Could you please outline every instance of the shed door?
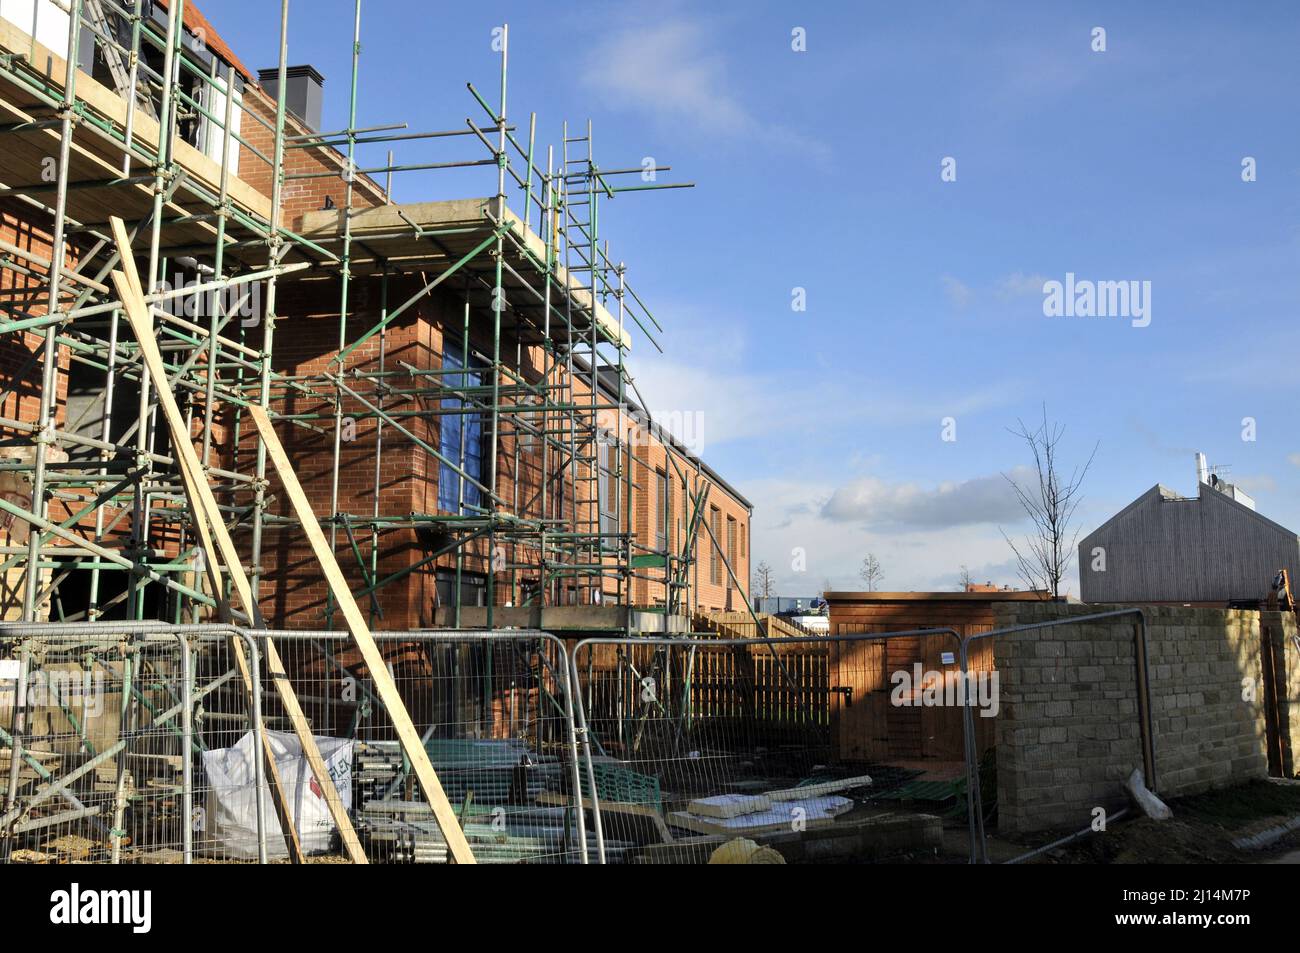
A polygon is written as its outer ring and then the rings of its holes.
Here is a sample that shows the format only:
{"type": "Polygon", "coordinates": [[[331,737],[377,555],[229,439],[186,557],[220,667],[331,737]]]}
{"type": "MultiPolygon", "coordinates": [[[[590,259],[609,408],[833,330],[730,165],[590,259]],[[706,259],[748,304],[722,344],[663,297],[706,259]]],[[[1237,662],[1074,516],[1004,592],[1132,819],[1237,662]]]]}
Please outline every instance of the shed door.
{"type": "MultiPolygon", "coordinates": [[[[847,761],[879,761],[887,758],[889,736],[888,731],[889,691],[886,669],[885,642],[850,641],[831,643],[830,674],[832,730],[838,758],[847,761]]],[[[851,627],[837,625],[835,634],[888,631],[888,626],[855,624],[851,627]]]]}

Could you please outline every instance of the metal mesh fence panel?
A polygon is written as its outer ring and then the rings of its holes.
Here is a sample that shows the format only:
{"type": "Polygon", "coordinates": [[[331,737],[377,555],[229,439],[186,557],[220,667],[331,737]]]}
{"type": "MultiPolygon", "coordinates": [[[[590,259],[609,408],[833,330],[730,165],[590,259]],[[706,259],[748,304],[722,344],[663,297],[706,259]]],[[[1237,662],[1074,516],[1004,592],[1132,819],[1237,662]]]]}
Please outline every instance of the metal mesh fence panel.
{"type": "MultiPolygon", "coordinates": [[[[791,860],[932,859],[943,851],[946,826],[964,860],[969,836],[964,799],[967,754],[961,708],[948,711],[941,723],[942,743],[929,758],[909,731],[920,695],[901,683],[892,664],[916,648],[917,632],[785,639],[643,638],[585,640],[573,649],[581,728],[585,728],[583,793],[598,816],[607,861],[700,860],[734,838],[758,839],[791,860]]],[[[948,633],[948,643],[955,667],[957,640],[948,633]]]]}
{"type": "MultiPolygon", "coordinates": [[[[542,633],[378,633],[374,636],[444,789],[479,863],[559,863],[584,861],[588,837],[583,819],[570,798],[576,769],[567,687],[568,665],[563,644],[542,633]]],[[[439,863],[447,861],[446,844],[399,744],[367,670],[345,634],[276,635],[279,650],[305,712],[319,734],[350,741],[350,802],[358,834],[372,862],[439,863]]],[[[269,688],[263,694],[268,730],[284,727],[278,700],[269,688]]]]}
{"type": "MultiPolygon", "coordinates": [[[[229,636],[192,643],[184,635],[125,633],[28,638],[18,643],[16,677],[0,681],[0,775],[4,788],[4,811],[0,818],[4,858],[11,862],[180,862],[188,851],[234,859],[212,842],[206,806],[208,790],[201,767],[207,754],[247,730],[253,709],[241,683],[234,678],[229,636]]],[[[248,778],[241,795],[249,800],[255,795],[256,778],[248,778]]],[[[255,830],[252,859],[257,857],[255,830]]]]}
{"type": "MultiPolygon", "coordinates": [[[[279,814],[288,812],[307,862],[346,861],[317,777],[309,770],[274,674],[259,663],[267,635],[214,626],[176,627],[144,623],[117,633],[89,625],[76,635],[20,634],[24,627],[7,625],[0,633],[10,644],[0,685],[0,771],[0,845],[6,862],[274,862],[290,856],[279,814]],[[279,780],[277,799],[267,767],[273,758],[279,780]]],[[[545,633],[378,633],[385,661],[478,862],[585,862],[596,845],[575,800],[577,760],[567,681],[571,672],[563,644],[545,633]]],[[[285,673],[328,773],[372,862],[445,862],[445,842],[365,668],[346,633],[272,633],[285,673]]]]}

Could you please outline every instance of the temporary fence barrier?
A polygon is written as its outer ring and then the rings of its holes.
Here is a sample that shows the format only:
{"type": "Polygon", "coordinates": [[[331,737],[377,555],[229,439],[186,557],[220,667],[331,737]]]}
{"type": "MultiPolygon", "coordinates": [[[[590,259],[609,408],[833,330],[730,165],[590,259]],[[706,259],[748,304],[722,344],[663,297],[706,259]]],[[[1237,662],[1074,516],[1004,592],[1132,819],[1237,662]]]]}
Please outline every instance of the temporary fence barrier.
{"type": "MultiPolygon", "coordinates": [[[[616,862],[638,858],[688,859],[680,844],[702,849],[746,834],[797,841],[809,831],[878,831],[891,856],[934,857],[944,836],[965,827],[969,862],[988,862],[989,760],[995,719],[983,720],[981,706],[996,700],[997,684],[972,684],[988,673],[991,640],[1133,616],[1137,728],[1148,786],[1156,785],[1142,612],[1130,609],[1032,623],[963,637],[950,628],[789,638],[595,637],[566,643],[548,633],[529,630],[375,632],[387,664],[479,862],[616,862]]],[[[290,813],[309,861],[338,858],[335,833],[278,698],[263,673],[261,641],[273,635],[295,693],[371,862],[444,862],[447,849],[361,661],[345,632],[254,631],[226,625],[172,626],[161,623],[0,624],[0,666],[0,861],[267,862],[288,856],[279,812],[290,813]],[[274,799],[263,765],[270,750],[284,796],[274,799]]]]}
{"type": "Polygon", "coordinates": [[[611,837],[670,859],[697,859],[691,850],[673,846],[682,838],[796,835],[831,827],[869,839],[878,832],[880,844],[909,845],[932,856],[942,843],[942,825],[967,825],[965,728],[958,709],[950,714],[954,745],[948,783],[931,788],[937,813],[900,826],[899,805],[917,802],[923,769],[901,761],[890,729],[897,712],[920,702],[921,688],[894,677],[898,647],[922,637],[948,640],[955,667],[961,638],[949,630],[927,630],[787,638],[637,637],[583,639],[572,648],[585,797],[602,845],[611,837]],[[848,813],[852,824],[835,821],[848,813]]]}
{"type": "MultiPolygon", "coordinates": [[[[261,674],[259,643],[271,634],[322,756],[372,861],[442,862],[446,846],[349,637],[339,632],[263,632],[224,626],[98,623],[74,625],[0,625],[0,642],[11,644],[16,678],[0,681],[0,739],[4,810],[0,817],[0,848],[7,861],[69,860],[119,862],[268,861],[288,856],[278,812],[281,799],[311,860],[337,856],[334,827],[279,701],[261,674]],[[275,799],[263,774],[264,744],[274,756],[284,797],[275,799]],[[251,697],[234,657],[234,639],[251,669],[251,697]]],[[[579,777],[564,643],[545,633],[513,630],[505,632],[378,632],[375,637],[479,862],[585,862],[594,852],[582,811],[567,800],[579,777]]]]}

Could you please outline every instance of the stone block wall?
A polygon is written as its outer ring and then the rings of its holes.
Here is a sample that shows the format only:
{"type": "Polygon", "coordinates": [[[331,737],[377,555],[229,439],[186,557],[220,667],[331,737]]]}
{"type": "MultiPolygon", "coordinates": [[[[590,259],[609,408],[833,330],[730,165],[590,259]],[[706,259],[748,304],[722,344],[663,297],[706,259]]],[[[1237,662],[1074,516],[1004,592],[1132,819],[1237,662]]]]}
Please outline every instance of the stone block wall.
{"type": "MultiPolygon", "coordinates": [[[[1088,825],[1095,806],[1111,811],[1127,804],[1122,781],[1142,763],[1132,619],[1121,618],[1035,630],[995,639],[995,665],[1000,674],[1001,705],[997,729],[997,752],[999,827],[1013,832],[1088,825]]],[[[1260,611],[1145,606],[1157,791],[1168,799],[1267,775],[1268,759],[1260,611]]],[[[1297,673],[1300,669],[1293,614],[1263,613],[1280,634],[1277,672],[1281,742],[1288,765],[1296,718],[1289,717],[1298,693],[1297,673]]],[[[1037,603],[1001,603],[996,610],[997,628],[1095,613],[1112,607],[1037,603]]]]}

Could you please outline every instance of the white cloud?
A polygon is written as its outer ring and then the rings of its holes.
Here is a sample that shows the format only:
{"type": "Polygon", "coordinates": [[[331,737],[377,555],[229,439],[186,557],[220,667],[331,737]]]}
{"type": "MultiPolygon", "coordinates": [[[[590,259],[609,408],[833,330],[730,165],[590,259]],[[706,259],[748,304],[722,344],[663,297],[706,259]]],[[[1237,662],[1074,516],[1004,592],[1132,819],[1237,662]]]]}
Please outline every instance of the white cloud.
{"type": "MultiPolygon", "coordinates": [[[[705,357],[688,363],[656,355],[642,360],[635,375],[638,388],[655,420],[671,431],[673,420],[687,420],[692,432],[684,436],[692,450],[705,456],[717,445],[754,438],[773,439],[774,435],[805,434],[813,427],[820,433],[842,432],[852,424],[866,422],[889,426],[929,424],[937,438],[943,417],[976,413],[1008,402],[1012,385],[1001,380],[969,393],[942,393],[929,381],[910,391],[864,377],[841,374],[811,375],[795,380],[782,371],[736,371],[732,362],[725,365],[704,363],[705,357]]],[[[846,453],[861,453],[846,444],[846,453]]]]}
{"type": "Polygon", "coordinates": [[[1232,478],[1232,482],[1238,485],[1251,494],[1268,493],[1276,491],[1278,482],[1269,474],[1256,474],[1254,475],[1239,475],[1232,478]]]}
{"type": "Polygon", "coordinates": [[[1019,270],[999,280],[997,294],[1003,300],[1020,297],[1042,295],[1044,283],[1048,280],[1045,276],[1038,274],[1026,275],[1019,270]]]}
{"type": "Polygon", "coordinates": [[[1300,453],[1292,453],[1287,456],[1288,462],[1300,468],[1300,453]]]}
{"type": "MultiPolygon", "coordinates": [[[[929,490],[913,483],[890,483],[875,477],[864,477],[837,488],[821,509],[821,515],[830,520],[841,522],[856,521],[872,527],[899,527],[933,529],[980,524],[995,524],[1017,521],[1025,516],[1013,489],[1000,473],[960,482],[944,482],[929,490]]],[[[1019,478],[1029,475],[1026,469],[1022,468],[1010,475],[1019,478]]]]}
{"type": "Polygon", "coordinates": [[[878,557],[886,573],[880,587],[886,590],[955,590],[962,563],[968,567],[976,580],[1015,585],[1017,581],[1007,545],[993,526],[969,524],[943,528],[891,527],[882,530],[855,523],[846,524],[824,518],[820,512],[836,487],[804,479],[771,479],[745,482],[745,492],[755,505],[753,532],[754,561],[766,561],[774,570],[779,595],[810,595],[828,585],[831,589],[854,590],[865,588],[857,572],[868,551],[878,557]]]}
{"type": "Polygon", "coordinates": [[[990,286],[973,287],[955,277],[945,274],[940,277],[945,293],[953,307],[958,310],[966,310],[969,306],[994,302],[1004,303],[1017,299],[1042,295],[1043,284],[1049,279],[1040,274],[1026,274],[1021,271],[1015,271],[997,280],[990,286]]]}
{"type": "Polygon", "coordinates": [[[825,143],[808,138],[786,127],[760,118],[734,94],[735,82],[731,77],[721,44],[710,43],[713,38],[726,39],[727,30],[709,30],[701,23],[673,17],[652,25],[640,24],[609,35],[589,56],[582,75],[583,82],[616,106],[633,108],[655,115],[664,122],[682,124],[717,137],[761,140],[775,146],[799,150],[808,157],[823,161],[832,151],[825,143]]]}
{"type": "Polygon", "coordinates": [[[949,275],[944,275],[941,279],[946,294],[951,304],[958,310],[964,310],[971,302],[974,293],[969,287],[958,279],[949,275]]]}

